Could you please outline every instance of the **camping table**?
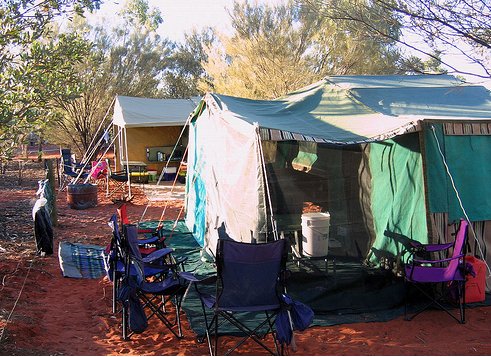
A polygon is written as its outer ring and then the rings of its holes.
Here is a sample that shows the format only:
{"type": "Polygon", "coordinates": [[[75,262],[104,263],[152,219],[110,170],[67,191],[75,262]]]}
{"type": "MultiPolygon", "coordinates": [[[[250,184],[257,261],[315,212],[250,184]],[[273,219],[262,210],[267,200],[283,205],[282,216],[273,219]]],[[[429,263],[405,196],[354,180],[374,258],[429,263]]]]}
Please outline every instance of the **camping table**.
{"type": "Polygon", "coordinates": [[[280,237],[285,239],[285,233],[292,233],[294,237],[294,244],[291,245],[292,255],[293,262],[300,266],[301,263],[305,265],[310,261],[316,261],[323,260],[325,263],[325,273],[328,274],[328,262],[330,258],[332,261],[334,275],[336,272],[336,262],[335,257],[328,254],[324,256],[314,257],[303,255],[301,247],[301,238],[302,233],[301,220],[301,214],[284,214],[280,215],[275,215],[274,217],[276,221],[278,231],[280,232],[280,237]]]}
{"type": "Polygon", "coordinates": [[[122,160],[120,164],[124,166],[125,169],[128,165],[129,167],[130,172],[142,172],[146,171],[147,164],[145,162],[139,161],[128,161],[122,160]]]}
{"type": "Polygon", "coordinates": [[[139,161],[121,161],[121,165],[122,164],[124,168],[129,167],[130,178],[131,182],[139,183],[143,184],[148,183],[149,177],[148,173],[146,169],[147,165],[145,162],[139,161]]]}

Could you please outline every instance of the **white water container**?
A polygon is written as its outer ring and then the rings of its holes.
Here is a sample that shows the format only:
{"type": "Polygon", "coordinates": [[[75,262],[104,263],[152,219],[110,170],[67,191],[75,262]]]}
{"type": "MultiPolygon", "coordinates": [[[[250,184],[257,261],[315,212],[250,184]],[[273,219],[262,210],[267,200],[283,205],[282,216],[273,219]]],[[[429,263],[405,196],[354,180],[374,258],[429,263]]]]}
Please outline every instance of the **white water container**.
{"type": "Polygon", "coordinates": [[[301,218],[302,222],[302,246],[304,256],[319,257],[327,256],[328,252],[330,219],[330,214],[327,212],[315,212],[311,213],[304,213],[301,218]]]}

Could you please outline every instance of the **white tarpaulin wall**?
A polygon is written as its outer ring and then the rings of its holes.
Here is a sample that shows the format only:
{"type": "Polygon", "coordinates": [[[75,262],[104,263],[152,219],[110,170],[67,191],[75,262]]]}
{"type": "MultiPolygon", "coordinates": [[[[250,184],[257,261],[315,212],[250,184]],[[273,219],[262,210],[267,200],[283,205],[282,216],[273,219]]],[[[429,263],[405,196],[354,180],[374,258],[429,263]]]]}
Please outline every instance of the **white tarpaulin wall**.
{"type": "Polygon", "coordinates": [[[193,150],[188,153],[188,162],[192,164],[188,169],[188,183],[191,189],[188,193],[186,222],[200,244],[205,247],[208,252],[216,252],[216,242],[220,234],[225,234],[244,242],[250,242],[252,236],[256,237],[265,230],[264,216],[257,213],[265,210],[263,175],[259,150],[257,127],[246,122],[218,115],[209,115],[208,107],[201,115],[199,120],[191,124],[189,132],[189,141],[193,150]],[[240,194],[237,194],[237,188],[240,188],[240,194]],[[205,165],[207,170],[202,170],[205,165]]]}

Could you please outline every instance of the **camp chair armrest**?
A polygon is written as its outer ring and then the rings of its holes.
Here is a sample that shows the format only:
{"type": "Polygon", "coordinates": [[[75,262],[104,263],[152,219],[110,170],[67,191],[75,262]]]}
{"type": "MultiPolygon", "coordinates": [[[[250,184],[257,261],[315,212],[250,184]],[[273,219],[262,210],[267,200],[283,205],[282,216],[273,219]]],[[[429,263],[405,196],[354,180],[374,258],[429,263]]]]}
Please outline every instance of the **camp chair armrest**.
{"type": "Polygon", "coordinates": [[[139,238],[138,241],[138,245],[143,245],[156,243],[159,239],[159,237],[153,236],[152,237],[146,238],[139,238]]]}
{"type": "Polygon", "coordinates": [[[414,263],[421,264],[434,264],[446,262],[450,262],[450,261],[464,257],[463,253],[454,257],[442,259],[434,260],[433,260],[413,259],[413,265],[414,263]]]}
{"type": "Polygon", "coordinates": [[[188,257],[181,257],[176,259],[174,265],[178,266],[179,265],[183,265],[188,259],[188,257]]]}
{"type": "Polygon", "coordinates": [[[175,262],[165,262],[165,266],[170,268],[173,269],[177,269],[180,265],[182,269],[183,267],[184,269],[184,264],[187,260],[189,258],[185,257],[183,257],[176,259],[175,262]]]}
{"type": "Polygon", "coordinates": [[[146,263],[150,263],[162,258],[168,255],[174,251],[172,248],[163,248],[153,252],[147,256],[143,258],[143,262],[146,263]]]}
{"type": "Polygon", "coordinates": [[[198,278],[193,274],[189,272],[178,272],[177,275],[178,277],[183,279],[191,283],[196,283],[200,281],[201,279],[198,278]]]}
{"type": "Polygon", "coordinates": [[[197,284],[200,285],[209,285],[216,284],[218,277],[215,273],[214,275],[207,276],[203,278],[197,279],[198,280],[194,282],[197,284]]]}
{"type": "Polygon", "coordinates": [[[290,278],[292,274],[291,270],[287,269],[282,269],[279,275],[279,281],[282,286],[286,286],[286,283],[290,278]]]}
{"type": "Polygon", "coordinates": [[[454,245],[454,243],[453,242],[440,244],[422,244],[418,242],[410,242],[411,248],[415,249],[417,251],[431,252],[435,252],[444,250],[448,249],[454,245]]]}

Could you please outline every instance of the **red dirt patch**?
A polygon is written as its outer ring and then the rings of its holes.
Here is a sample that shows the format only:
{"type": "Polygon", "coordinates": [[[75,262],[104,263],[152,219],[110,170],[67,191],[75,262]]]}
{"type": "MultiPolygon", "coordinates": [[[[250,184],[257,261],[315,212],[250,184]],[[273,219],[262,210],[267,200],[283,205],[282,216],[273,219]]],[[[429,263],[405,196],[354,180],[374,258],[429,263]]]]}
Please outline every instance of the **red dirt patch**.
{"type": "MultiPolygon", "coordinates": [[[[37,188],[37,180],[43,178],[42,164],[30,163],[25,168],[23,185],[17,186],[17,171],[13,168],[0,178],[0,355],[208,355],[207,345],[198,343],[184,316],[184,338],[179,340],[169,333],[163,325],[155,319],[149,320],[149,329],[142,334],[133,336],[130,341],[123,341],[120,336],[120,318],[111,314],[111,284],[106,278],[96,279],[75,279],[63,278],[60,271],[57,254],[44,258],[36,257],[31,211],[37,188]]],[[[489,318],[491,307],[467,309],[467,324],[459,325],[443,313],[437,311],[424,313],[411,323],[400,318],[384,323],[360,323],[330,327],[313,327],[302,333],[295,333],[298,349],[289,353],[295,355],[491,355],[489,318]]],[[[100,192],[98,207],[78,211],[68,208],[66,202],[66,192],[58,194],[58,225],[55,229],[55,251],[60,240],[105,245],[109,242],[111,232],[106,223],[117,207],[100,192]]],[[[128,214],[131,221],[137,221],[147,204],[145,196],[137,189],[136,196],[128,208],[128,214]]],[[[152,202],[144,219],[159,219],[165,202],[152,202]]],[[[166,210],[166,219],[175,219],[183,203],[174,201],[166,210]]],[[[247,343],[238,353],[256,355],[265,352],[247,343]]]]}

